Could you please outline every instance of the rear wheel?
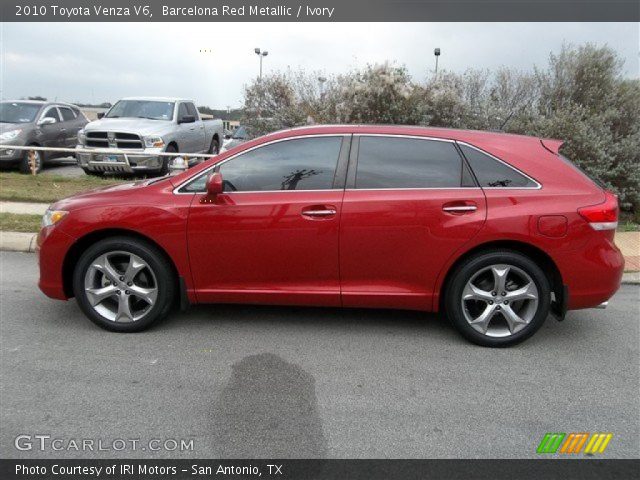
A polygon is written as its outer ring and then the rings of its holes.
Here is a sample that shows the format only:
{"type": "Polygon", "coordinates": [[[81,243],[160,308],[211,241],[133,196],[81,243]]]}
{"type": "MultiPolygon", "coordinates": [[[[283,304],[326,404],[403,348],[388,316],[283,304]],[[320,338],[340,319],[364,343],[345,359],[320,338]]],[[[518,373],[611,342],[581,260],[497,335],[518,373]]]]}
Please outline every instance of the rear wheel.
{"type": "Polygon", "coordinates": [[[529,258],[517,252],[509,251],[491,251],[472,257],[459,266],[453,274],[447,288],[445,301],[446,313],[448,317],[461,334],[474,343],[485,346],[502,347],[516,344],[530,337],[541,327],[549,313],[551,291],[549,281],[540,267],[529,258]]]}
{"type": "Polygon", "coordinates": [[[219,154],[220,147],[218,139],[215,137],[213,137],[210,146],[208,153],[215,155],[219,154]]]}
{"type": "Polygon", "coordinates": [[[74,271],[73,283],[74,293],[80,307],[90,320],[105,329],[120,332],[133,332],[146,329],[153,323],[167,315],[172,304],[175,293],[175,281],[171,265],[162,253],[154,246],[146,242],[126,237],[114,237],[95,243],[82,254],[74,271]]]}

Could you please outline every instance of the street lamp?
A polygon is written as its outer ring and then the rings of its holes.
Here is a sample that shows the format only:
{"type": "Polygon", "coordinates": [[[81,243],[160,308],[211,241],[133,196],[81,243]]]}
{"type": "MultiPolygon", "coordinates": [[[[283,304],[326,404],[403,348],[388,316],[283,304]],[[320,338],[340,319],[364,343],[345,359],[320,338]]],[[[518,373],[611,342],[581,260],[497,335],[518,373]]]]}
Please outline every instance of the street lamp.
{"type": "Polygon", "coordinates": [[[255,48],[254,51],[259,57],[260,61],[260,71],[259,75],[260,81],[262,78],[262,65],[263,57],[267,56],[268,55],[268,51],[261,51],[261,49],[259,48],[255,48]]]}
{"type": "Polygon", "coordinates": [[[441,52],[440,48],[436,48],[434,49],[435,61],[435,76],[437,79],[438,65],[438,59],[441,53],[441,52]]]}
{"type": "Polygon", "coordinates": [[[317,78],[320,88],[320,98],[323,99],[324,95],[324,84],[327,80],[327,78],[322,76],[321,76],[317,78]]]}

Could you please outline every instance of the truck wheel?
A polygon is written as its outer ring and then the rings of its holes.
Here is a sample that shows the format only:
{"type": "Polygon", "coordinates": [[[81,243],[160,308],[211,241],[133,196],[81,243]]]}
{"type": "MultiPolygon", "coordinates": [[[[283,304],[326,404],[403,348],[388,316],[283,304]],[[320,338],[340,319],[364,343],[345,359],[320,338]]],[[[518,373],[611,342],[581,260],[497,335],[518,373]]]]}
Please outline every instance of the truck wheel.
{"type": "Polygon", "coordinates": [[[219,141],[215,136],[212,140],[208,153],[216,155],[219,153],[220,149],[219,141]]]}
{"type": "MultiPolygon", "coordinates": [[[[23,157],[19,164],[19,169],[21,173],[26,174],[31,174],[31,169],[29,161],[29,151],[24,151],[23,157]]],[[[34,151],[36,169],[36,173],[40,173],[42,169],[43,163],[43,154],[39,151],[34,151]]]]}
{"type": "MultiPolygon", "coordinates": [[[[162,157],[162,165],[159,171],[159,175],[162,176],[166,175],[169,171],[169,167],[170,163],[175,157],[162,157]]],[[[173,145],[169,145],[164,152],[169,153],[178,153],[178,149],[173,145]]]]}

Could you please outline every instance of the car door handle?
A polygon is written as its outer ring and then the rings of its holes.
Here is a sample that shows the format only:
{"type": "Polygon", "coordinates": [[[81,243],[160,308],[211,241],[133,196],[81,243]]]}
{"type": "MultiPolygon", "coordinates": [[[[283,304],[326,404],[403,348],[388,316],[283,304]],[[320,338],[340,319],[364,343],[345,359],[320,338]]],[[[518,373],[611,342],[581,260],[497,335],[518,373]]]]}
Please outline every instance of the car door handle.
{"type": "Polygon", "coordinates": [[[478,208],[475,203],[462,201],[460,202],[455,202],[447,203],[443,205],[442,210],[448,213],[457,214],[462,214],[466,213],[475,212],[478,208]]]}
{"type": "Polygon", "coordinates": [[[336,208],[332,206],[314,206],[312,207],[308,207],[302,210],[302,215],[307,217],[316,218],[321,218],[335,216],[337,212],[336,208]]]}

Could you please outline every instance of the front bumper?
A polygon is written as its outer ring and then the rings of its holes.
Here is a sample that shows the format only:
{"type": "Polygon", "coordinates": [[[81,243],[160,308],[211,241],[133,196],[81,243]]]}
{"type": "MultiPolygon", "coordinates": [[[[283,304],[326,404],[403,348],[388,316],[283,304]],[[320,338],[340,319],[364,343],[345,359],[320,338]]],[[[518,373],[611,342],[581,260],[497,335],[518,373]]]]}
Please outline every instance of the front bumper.
{"type": "MultiPolygon", "coordinates": [[[[143,150],[137,150],[125,151],[128,155],[105,153],[105,149],[96,149],[96,153],[75,153],[79,166],[87,170],[97,172],[119,172],[126,173],[158,171],[162,168],[164,157],[156,155],[163,151],[159,148],[148,148],[143,150]]],[[[81,149],[90,150],[92,149],[89,147],[79,145],[75,148],[81,149]]]]}
{"type": "MultiPolygon", "coordinates": [[[[25,151],[13,149],[8,149],[1,145],[0,146],[0,162],[14,162],[22,159],[25,151]]],[[[14,142],[10,144],[12,145],[21,146],[14,142]]]]}
{"type": "Polygon", "coordinates": [[[69,235],[63,232],[58,228],[46,227],[41,229],[37,237],[36,250],[38,259],[40,274],[38,286],[43,293],[51,298],[65,300],[72,296],[72,292],[65,291],[64,280],[64,259],[71,246],[75,243],[75,239],[69,235]]]}

